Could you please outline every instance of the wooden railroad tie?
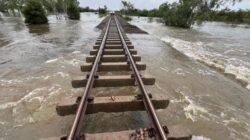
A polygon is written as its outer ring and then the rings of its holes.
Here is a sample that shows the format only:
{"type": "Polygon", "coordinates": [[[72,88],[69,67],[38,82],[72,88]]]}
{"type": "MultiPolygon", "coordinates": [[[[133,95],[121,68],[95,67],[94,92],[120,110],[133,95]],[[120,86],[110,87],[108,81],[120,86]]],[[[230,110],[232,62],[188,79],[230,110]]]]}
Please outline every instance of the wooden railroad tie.
{"type": "MultiPolygon", "coordinates": [[[[74,79],[71,83],[74,88],[86,87],[83,95],[81,96],[76,95],[73,97],[66,97],[57,105],[56,110],[59,116],[63,116],[76,114],[76,116],[71,129],[68,135],[61,137],[61,140],[167,140],[165,139],[174,140],[191,140],[191,135],[179,125],[169,126],[161,126],[154,110],[157,109],[165,109],[169,105],[169,101],[166,96],[155,94],[149,94],[143,85],[155,85],[155,78],[148,75],[142,75],[138,72],[141,71],[146,70],[146,64],[140,62],[141,58],[128,38],[120,25],[119,21],[117,20],[116,16],[111,15],[105,27],[90,52],[90,56],[86,56],[86,63],[81,66],[81,71],[90,73],[83,77],[74,78],[74,79]],[[93,134],[83,133],[84,131],[79,128],[83,123],[81,120],[85,114],[92,114],[100,112],[111,113],[126,112],[128,111],[147,111],[149,117],[152,122],[152,126],[135,130],[128,130],[117,132],[106,132],[93,134]],[[122,87],[124,86],[131,86],[138,87],[140,94],[133,96],[118,96],[96,97],[91,96],[90,91],[91,88],[106,87],[122,87]],[[125,75],[118,74],[106,75],[100,74],[97,72],[125,72],[125,75]],[[127,74],[130,70],[133,74],[127,74]]],[[[60,138],[48,138],[45,140],[57,140],[60,138]]]]}

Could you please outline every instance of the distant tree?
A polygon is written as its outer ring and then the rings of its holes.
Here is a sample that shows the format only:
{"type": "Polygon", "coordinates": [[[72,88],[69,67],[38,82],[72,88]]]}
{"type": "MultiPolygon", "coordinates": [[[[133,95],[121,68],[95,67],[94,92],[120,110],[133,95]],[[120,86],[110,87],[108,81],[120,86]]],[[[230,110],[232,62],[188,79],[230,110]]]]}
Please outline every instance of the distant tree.
{"type": "Polygon", "coordinates": [[[120,1],[122,2],[122,3],[124,14],[129,14],[135,10],[134,5],[131,3],[125,0],[120,1]]]}
{"type": "Polygon", "coordinates": [[[43,8],[43,6],[39,0],[27,0],[25,6],[22,11],[24,15],[25,19],[25,23],[32,24],[44,24],[48,22],[45,11],[43,8]]]}
{"type": "Polygon", "coordinates": [[[86,7],[79,7],[79,11],[82,12],[90,12],[90,8],[88,6],[86,7]]]}
{"type": "Polygon", "coordinates": [[[228,2],[234,3],[242,0],[179,0],[178,4],[177,2],[176,2],[172,4],[165,3],[163,4],[159,7],[160,13],[164,20],[166,25],[175,26],[186,28],[190,28],[191,26],[194,22],[195,18],[195,14],[199,13],[203,13],[211,9],[218,8],[222,5],[228,2]]]}
{"type": "Polygon", "coordinates": [[[107,7],[108,6],[104,5],[104,8],[99,7],[98,11],[99,13],[99,14],[103,15],[107,14],[108,10],[107,12],[107,7]]]}
{"type": "Polygon", "coordinates": [[[65,11],[64,8],[64,0],[57,0],[55,5],[57,13],[58,12],[59,13],[63,13],[65,11]]]}
{"type": "Polygon", "coordinates": [[[67,12],[68,18],[74,20],[79,20],[80,18],[80,14],[78,5],[79,5],[78,1],[76,0],[70,0],[68,1],[67,12]]]}
{"type": "Polygon", "coordinates": [[[170,6],[168,2],[165,3],[161,4],[158,10],[158,11],[160,17],[164,17],[166,14],[166,12],[167,14],[170,9],[170,6]]]}
{"type": "Polygon", "coordinates": [[[159,14],[158,9],[151,9],[153,10],[149,10],[147,16],[150,17],[159,17],[159,14]]]}
{"type": "Polygon", "coordinates": [[[16,16],[16,14],[15,10],[18,10],[16,11],[21,12],[21,9],[23,5],[25,2],[25,0],[0,0],[0,11],[3,12],[8,12],[8,10],[11,11],[12,15],[15,16],[16,16]]]}
{"type": "Polygon", "coordinates": [[[54,1],[50,0],[41,0],[41,2],[45,8],[46,8],[47,12],[52,13],[54,13],[54,1]]]}
{"type": "Polygon", "coordinates": [[[87,6],[88,7],[79,7],[79,11],[82,12],[97,12],[97,10],[93,9],[91,9],[91,8],[87,6]]]}

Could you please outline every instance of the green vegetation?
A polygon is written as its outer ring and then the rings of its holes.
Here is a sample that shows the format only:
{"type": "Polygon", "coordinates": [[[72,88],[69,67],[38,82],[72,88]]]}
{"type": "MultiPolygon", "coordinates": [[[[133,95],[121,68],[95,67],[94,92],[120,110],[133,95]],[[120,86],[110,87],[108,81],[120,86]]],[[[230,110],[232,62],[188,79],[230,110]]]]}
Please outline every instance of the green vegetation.
{"type": "MultiPolygon", "coordinates": [[[[79,9],[80,9],[78,5],[79,5],[79,2],[76,0],[37,0],[42,6],[42,8],[46,8],[45,9],[44,13],[49,14],[60,14],[67,13],[70,20],[71,19],[79,19],[80,17],[79,9]]],[[[27,7],[26,3],[27,4],[29,0],[0,0],[0,12],[6,13],[12,16],[21,16],[18,14],[14,11],[18,11],[18,13],[22,12],[20,11],[25,11],[26,13],[29,11],[22,9],[27,7]],[[10,12],[11,10],[11,14],[10,12]]],[[[31,7],[34,5],[30,5],[29,9],[31,10],[32,8],[34,14],[37,7],[33,8],[31,7]]],[[[34,20],[37,20],[39,18],[37,17],[28,17],[30,18],[34,18],[34,20]]],[[[42,13],[44,12],[38,11],[38,13],[42,13]]],[[[32,19],[28,19],[29,22],[32,19]]],[[[40,17],[41,19],[45,17],[40,17]]],[[[34,6],[36,6],[35,4],[34,6]]],[[[40,10],[39,8],[38,10],[40,10]]],[[[32,13],[31,11],[30,13],[32,13]]]]}
{"type": "Polygon", "coordinates": [[[107,6],[105,4],[103,8],[101,7],[99,7],[98,11],[99,17],[102,17],[107,15],[108,13],[107,6]]]}
{"type": "Polygon", "coordinates": [[[207,21],[220,21],[236,23],[245,23],[250,24],[250,12],[249,10],[247,11],[240,10],[236,11],[231,11],[231,10],[226,8],[220,11],[210,10],[206,12],[197,14],[195,18],[196,20],[207,21]]]}
{"type": "Polygon", "coordinates": [[[123,8],[121,9],[121,13],[124,14],[124,15],[133,13],[135,9],[132,3],[128,2],[129,1],[122,0],[122,4],[123,8]]]}
{"type": "Polygon", "coordinates": [[[194,21],[194,9],[197,8],[197,4],[199,3],[195,2],[198,0],[180,0],[179,3],[175,3],[171,4],[166,3],[163,5],[161,5],[165,10],[163,14],[163,19],[166,25],[187,28],[191,27],[194,21]]]}
{"type": "Polygon", "coordinates": [[[55,4],[55,6],[56,12],[60,13],[64,13],[65,11],[65,5],[64,7],[65,1],[63,0],[57,0],[55,4]]]}
{"type": "Polygon", "coordinates": [[[43,5],[46,9],[48,13],[65,13],[66,11],[67,6],[68,4],[68,0],[41,0],[41,1],[43,5]]]}
{"type": "Polygon", "coordinates": [[[133,14],[134,13],[136,9],[134,8],[133,4],[127,1],[123,0],[122,1],[123,8],[120,10],[119,15],[125,19],[126,21],[130,21],[133,19],[129,16],[127,16],[133,14]]]}
{"type": "Polygon", "coordinates": [[[123,18],[127,21],[131,21],[132,19],[132,18],[128,16],[124,16],[123,18]]]}
{"type": "Polygon", "coordinates": [[[105,4],[103,8],[99,7],[98,12],[101,14],[107,14],[108,10],[107,12],[107,6],[105,4]]]}
{"type": "Polygon", "coordinates": [[[25,23],[32,24],[43,24],[48,22],[45,11],[43,8],[43,6],[40,2],[39,0],[27,0],[25,6],[22,11],[25,17],[25,23]]]}
{"type": "Polygon", "coordinates": [[[3,12],[11,14],[14,16],[20,16],[21,9],[23,4],[24,4],[25,0],[0,0],[0,12],[3,12]],[[16,9],[18,12],[17,14],[15,11],[16,9]],[[10,12],[12,13],[9,13],[10,12]]]}
{"type": "Polygon", "coordinates": [[[131,21],[132,19],[130,16],[124,15],[119,11],[116,11],[115,14],[123,18],[127,21],[131,21]]]}
{"type": "Polygon", "coordinates": [[[190,28],[194,21],[199,19],[200,20],[208,20],[223,21],[240,22],[249,23],[249,12],[245,11],[241,11],[235,12],[232,11],[228,12],[220,11],[216,11],[220,6],[226,3],[232,2],[233,3],[237,2],[242,0],[180,0],[177,2],[175,2],[171,4],[167,3],[168,2],[162,4],[158,9],[147,10],[143,10],[135,9],[131,3],[125,1],[121,1],[124,8],[119,12],[126,14],[127,15],[135,16],[154,17],[161,17],[166,25],[186,28],[190,28]]]}
{"type": "Polygon", "coordinates": [[[98,11],[94,9],[90,9],[87,5],[87,7],[79,7],[79,11],[82,12],[96,12],[98,11]]]}
{"type": "Polygon", "coordinates": [[[69,19],[77,20],[80,19],[80,14],[78,5],[79,5],[78,1],[76,0],[69,0],[68,6],[67,9],[67,14],[69,19]]]}

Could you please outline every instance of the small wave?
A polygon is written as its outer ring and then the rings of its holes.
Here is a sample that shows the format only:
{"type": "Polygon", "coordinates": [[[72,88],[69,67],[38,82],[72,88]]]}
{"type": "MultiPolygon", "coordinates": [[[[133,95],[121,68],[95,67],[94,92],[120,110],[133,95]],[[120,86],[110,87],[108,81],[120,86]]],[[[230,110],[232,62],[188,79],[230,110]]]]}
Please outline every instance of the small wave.
{"type": "Polygon", "coordinates": [[[0,125],[5,125],[7,123],[5,122],[0,121],[0,125]]]}
{"type": "Polygon", "coordinates": [[[188,74],[193,74],[187,71],[182,70],[184,69],[178,68],[173,71],[171,72],[174,73],[180,76],[184,76],[183,77],[187,75],[188,74]]]}
{"type": "Polygon", "coordinates": [[[58,61],[58,60],[62,58],[60,56],[59,58],[51,59],[46,61],[45,63],[54,63],[58,61]]]}
{"type": "Polygon", "coordinates": [[[6,103],[0,105],[0,110],[2,110],[14,107],[16,104],[16,102],[10,102],[6,103]]]}
{"type": "Polygon", "coordinates": [[[80,51],[76,51],[72,52],[72,54],[80,54],[82,52],[80,51]]]}
{"type": "Polygon", "coordinates": [[[74,66],[78,66],[76,67],[80,66],[80,64],[82,61],[75,59],[69,61],[65,61],[66,63],[71,65],[74,66]]]}
{"type": "Polygon", "coordinates": [[[195,104],[192,102],[190,102],[190,104],[184,108],[185,113],[186,117],[187,118],[191,119],[194,123],[196,120],[196,116],[197,116],[201,113],[208,113],[208,111],[204,108],[200,106],[195,104]]]}
{"type": "Polygon", "coordinates": [[[194,123],[200,115],[201,114],[209,114],[208,110],[207,110],[203,107],[199,105],[192,100],[187,94],[190,94],[191,91],[190,90],[188,87],[180,87],[176,89],[175,92],[180,94],[181,96],[179,100],[173,100],[170,102],[175,103],[184,102],[188,104],[184,107],[183,111],[184,110],[186,118],[187,118],[193,121],[194,123]]]}
{"type": "Polygon", "coordinates": [[[210,139],[203,136],[192,136],[192,140],[210,140],[210,139]]]}
{"type": "Polygon", "coordinates": [[[67,78],[70,77],[69,74],[62,72],[57,72],[57,75],[59,75],[63,78],[67,78]]]}
{"type": "Polygon", "coordinates": [[[206,75],[205,76],[207,75],[214,76],[214,71],[210,71],[201,69],[198,69],[198,73],[202,75],[206,75]]]}
{"type": "Polygon", "coordinates": [[[79,67],[81,62],[83,61],[77,59],[67,60],[62,58],[64,57],[58,57],[60,58],[51,59],[46,61],[45,63],[48,64],[52,64],[56,63],[66,65],[64,64],[71,65],[77,67],[79,67]]]}
{"type": "Polygon", "coordinates": [[[169,72],[169,69],[161,67],[159,68],[162,69],[164,71],[169,72]]]}
{"type": "Polygon", "coordinates": [[[245,87],[250,90],[250,84],[245,87]]]}
{"type": "Polygon", "coordinates": [[[24,44],[25,43],[34,41],[34,39],[32,38],[25,38],[27,39],[23,39],[17,40],[17,39],[12,41],[12,42],[4,46],[6,48],[13,46],[15,46],[19,44],[24,44]]]}
{"type": "Polygon", "coordinates": [[[248,89],[250,89],[249,84],[250,86],[250,69],[246,68],[244,65],[236,66],[229,62],[233,58],[227,58],[227,57],[215,52],[211,52],[205,48],[202,42],[190,42],[170,37],[160,39],[169,44],[174,48],[187,56],[207,65],[214,68],[227,75],[230,74],[235,76],[235,79],[248,89]]]}
{"type": "MultiPolygon", "coordinates": [[[[0,81],[0,85],[3,86],[11,86],[24,83],[25,82],[27,82],[33,80],[39,80],[43,79],[44,80],[48,80],[52,78],[58,77],[59,76],[64,79],[67,79],[71,76],[67,73],[63,72],[57,72],[55,73],[51,74],[53,75],[39,76],[32,76],[26,77],[22,79],[10,79],[12,80],[5,79],[1,79],[0,81]]],[[[1,110],[1,106],[0,108],[1,110]]]]}
{"type": "Polygon", "coordinates": [[[12,114],[15,119],[15,122],[18,124],[31,123],[39,121],[46,121],[56,116],[57,116],[55,112],[55,106],[57,102],[61,99],[62,95],[66,94],[66,91],[59,85],[55,85],[51,87],[43,87],[35,89],[31,91],[19,100],[15,102],[11,102],[5,103],[0,105],[0,110],[8,109],[12,108],[12,114]]]}
{"type": "Polygon", "coordinates": [[[250,69],[245,68],[247,67],[241,66],[236,66],[229,64],[231,65],[227,65],[225,69],[225,73],[230,74],[232,74],[236,76],[236,79],[240,81],[244,85],[247,87],[250,82],[249,83],[250,79],[250,69]]]}

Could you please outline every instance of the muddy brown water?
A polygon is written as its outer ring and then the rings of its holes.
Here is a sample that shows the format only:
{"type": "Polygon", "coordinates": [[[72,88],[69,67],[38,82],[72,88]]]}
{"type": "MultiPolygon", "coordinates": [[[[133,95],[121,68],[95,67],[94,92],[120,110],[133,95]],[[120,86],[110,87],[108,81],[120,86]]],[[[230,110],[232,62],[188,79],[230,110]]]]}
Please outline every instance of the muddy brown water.
{"type": "MultiPolygon", "coordinates": [[[[80,65],[84,63],[87,56],[100,32],[95,26],[103,20],[96,15],[91,13],[83,13],[80,21],[58,20],[53,16],[49,16],[49,25],[45,26],[37,26],[27,27],[21,18],[4,18],[0,22],[0,64],[0,82],[0,140],[12,140],[16,139],[25,140],[34,140],[45,137],[60,136],[67,133],[72,123],[74,116],[61,117],[57,116],[55,109],[56,104],[64,97],[80,95],[84,89],[73,89],[70,83],[73,78],[79,76],[83,76],[87,73],[80,73],[80,65]]],[[[162,124],[167,125],[181,125],[195,135],[194,139],[199,140],[207,139],[216,140],[226,139],[227,140],[246,140],[250,139],[250,91],[237,82],[229,78],[222,73],[184,54],[179,50],[162,40],[165,36],[158,36],[171,34],[175,31],[174,37],[181,39],[186,36],[186,42],[192,42],[194,38],[186,35],[184,31],[162,26],[162,24],[157,22],[153,22],[143,18],[134,18],[131,22],[151,34],[129,34],[128,36],[134,45],[143,62],[147,64],[147,69],[144,73],[155,76],[156,80],[156,84],[146,88],[153,94],[163,94],[169,97],[171,101],[170,106],[166,109],[158,110],[157,113],[162,124]]],[[[98,132],[115,131],[138,128],[148,126],[148,121],[145,112],[108,113],[99,113],[92,115],[88,115],[85,119],[85,131],[91,133],[98,132]]],[[[98,88],[92,92],[97,96],[136,94],[139,91],[135,88],[127,88],[123,87],[118,89],[110,88],[98,88]]],[[[206,24],[202,26],[196,26],[191,32],[194,37],[197,34],[202,35],[201,43],[205,37],[211,37],[204,31],[212,25],[206,24]]],[[[214,37],[212,40],[224,44],[224,40],[214,37]]],[[[241,27],[231,27],[235,30],[241,30],[241,27]]],[[[213,25],[219,29],[224,28],[217,25],[213,25]]],[[[245,46],[244,41],[242,41],[242,46],[245,46]]]]}

